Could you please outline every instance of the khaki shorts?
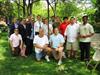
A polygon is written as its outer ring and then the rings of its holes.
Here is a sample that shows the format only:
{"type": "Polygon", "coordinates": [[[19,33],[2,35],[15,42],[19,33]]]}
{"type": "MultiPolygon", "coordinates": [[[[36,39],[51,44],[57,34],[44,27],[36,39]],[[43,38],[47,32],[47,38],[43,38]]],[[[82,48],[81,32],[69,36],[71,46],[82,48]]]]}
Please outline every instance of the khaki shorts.
{"type": "Polygon", "coordinates": [[[79,46],[77,41],[73,42],[67,42],[67,44],[66,49],[69,50],[75,50],[75,51],[79,49],[79,46]]]}
{"type": "Polygon", "coordinates": [[[60,51],[56,51],[53,47],[52,50],[53,48],[52,52],[53,56],[55,59],[59,59],[59,52],[63,52],[63,47],[58,48],[60,49],[60,51]]]}

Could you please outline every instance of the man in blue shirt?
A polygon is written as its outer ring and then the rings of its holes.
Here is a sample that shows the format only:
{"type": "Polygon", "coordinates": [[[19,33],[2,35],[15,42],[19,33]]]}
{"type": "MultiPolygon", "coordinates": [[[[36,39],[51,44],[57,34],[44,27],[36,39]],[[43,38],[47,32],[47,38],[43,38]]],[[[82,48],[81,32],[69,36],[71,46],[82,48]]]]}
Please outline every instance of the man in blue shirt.
{"type": "Polygon", "coordinates": [[[55,28],[54,31],[54,35],[53,33],[50,37],[50,44],[53,50],[52,50],[54,58],[57,60],[58,60],[58,65],[61,65],[62,61],[63,51],[64,48],[63,45],[65,41],[64,42],[64,37],[60,34],[58,28],[55,28]]]}

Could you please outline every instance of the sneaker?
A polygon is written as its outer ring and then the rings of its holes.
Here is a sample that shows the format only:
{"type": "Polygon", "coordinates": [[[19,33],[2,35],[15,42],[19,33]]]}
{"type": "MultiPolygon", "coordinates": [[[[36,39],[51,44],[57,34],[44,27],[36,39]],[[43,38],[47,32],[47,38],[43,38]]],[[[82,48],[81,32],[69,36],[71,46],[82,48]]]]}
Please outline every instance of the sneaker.
{"type": "Polygon", "coordinates": [[[48,56],[46,54],[45,59],[48,61],[46,62],[50,62],[50,60],[48,56]]]}
{"type": "Polygon", "coordinates": [[[66,58],[66,56],[64,52],[63,53],[63,58],[66,58]]]}
{"type": "Polygon", "coordinates": [[[20,55],[23,57],[27,58],[27,56],[25,55],[20,55]]]}
{"type": "Polygon", "coordinates": [[[58,62],[58,65],[61,65],[62,63],[62,61],[60,59],[58,62]]]}
{"type": "Polygon", "coordinates": [[[42,59],[37,59],[37,61],[40,61],[42,59]]]}

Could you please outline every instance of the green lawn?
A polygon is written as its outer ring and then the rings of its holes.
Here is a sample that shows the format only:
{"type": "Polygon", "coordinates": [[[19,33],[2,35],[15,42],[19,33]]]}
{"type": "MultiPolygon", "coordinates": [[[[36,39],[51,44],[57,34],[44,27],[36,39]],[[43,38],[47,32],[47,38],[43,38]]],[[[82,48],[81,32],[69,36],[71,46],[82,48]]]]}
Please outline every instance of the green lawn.
{"type": "MultiPolygon", "coordinates": [[[[37,62],[34,57],[33,55],[32,55],[27,58],[23,58],[19,56],[20,57],[13,57],[11,56],[8,42],[7,37],[7,33],[4,33],[0,36],[2,36],[0,39],[0,75],[91,75],[91,70],[87,69],[86,70],[86,66],[85,63],[80,61],[81,60],[75,59],[65,59],[63,60],[63,64],[61,66],[57,66],[57,62],[53,59],[52,58],[50,63],[47,63],[44,59],[40,62],[37,62]]],[[[94,73],[93,75],[100,75],[100,70],[98,67],[97,69],[94,73]]]]}

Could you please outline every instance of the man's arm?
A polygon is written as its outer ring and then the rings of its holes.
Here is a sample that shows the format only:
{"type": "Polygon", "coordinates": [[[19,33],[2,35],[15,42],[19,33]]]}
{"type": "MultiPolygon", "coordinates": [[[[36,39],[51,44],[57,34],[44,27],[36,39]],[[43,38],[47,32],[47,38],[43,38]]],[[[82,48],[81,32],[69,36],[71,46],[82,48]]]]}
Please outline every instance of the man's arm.
{"type": "Polygon", "coordinates": [[[10,40],[10,45],[12,49],[13,52],[14,50],[14,46],[13,48],[12,40],[10,40]]]}
{"type": "Polygon", "coordinates": [[[20,48],[21,50],[23,46],[23,42],[22,37],[23,36],[19,35],[20,41],[20,48]]]}
{"type": "Polygon", "coordinates": [[[22,49],[23,45],[23,41],[21,39],[20,49],[22,49]]]}
{"type": "Polygon", "coordinates": [[[43,47],[42,47],[38,44],[34,44],[34,45],[36,48],[43,49],[43,47]]]}
{"type": "Polygon", "coordinates": [[[48,44],[45,44],[43,47],[43,49],[46,49],[48,46],[48,44]]]}
{"type": "Polygon", "coordinates": [[[90,34],[85,36],[87,39],[87,37],[91,37],[95,34],[93,33],[90,34]]]}
{"type": "Polygon", "coordinates": [[[95,34],[93,33],[92,33],[88,35],[79,35],[80,38],[86,38],[91,37],[95,34]]]}

